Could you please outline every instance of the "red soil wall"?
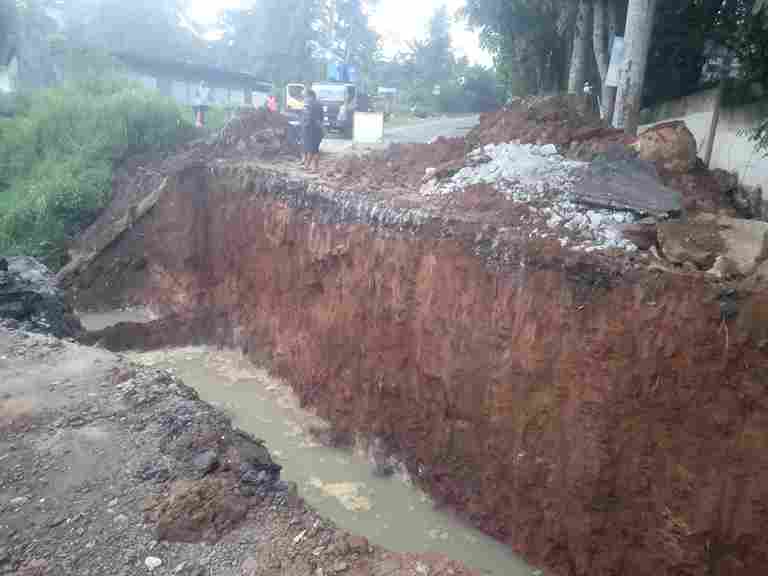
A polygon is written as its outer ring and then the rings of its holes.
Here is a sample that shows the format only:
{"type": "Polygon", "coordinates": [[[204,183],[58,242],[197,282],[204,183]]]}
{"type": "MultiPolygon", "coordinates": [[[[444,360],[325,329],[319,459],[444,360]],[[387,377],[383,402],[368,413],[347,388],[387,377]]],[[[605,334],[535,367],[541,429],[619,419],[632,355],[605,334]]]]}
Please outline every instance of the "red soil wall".
{"type": "Polygon", "coordinates": [[[768,561],[768,296],[732,293],[700,278],[619,267],[592,257],[540,251],[534,245],[488,246],[481,228],[425,225],[419,230],[371,224],[273,175],[212,174],[202,169],[186,171],[154,209],[79,278],[76,295],[83,304],[111,301],[139,301],[184,315],[214,314],[219,320],[209,340],[234,342],[255,356],[269,350],[274,370],[287,379],[305,401],[342,431],[380,436],[401,455],[438,497],[465,512],[484,529],[505,540],[531,561],[570,575],[764,575],[768,561]]]}

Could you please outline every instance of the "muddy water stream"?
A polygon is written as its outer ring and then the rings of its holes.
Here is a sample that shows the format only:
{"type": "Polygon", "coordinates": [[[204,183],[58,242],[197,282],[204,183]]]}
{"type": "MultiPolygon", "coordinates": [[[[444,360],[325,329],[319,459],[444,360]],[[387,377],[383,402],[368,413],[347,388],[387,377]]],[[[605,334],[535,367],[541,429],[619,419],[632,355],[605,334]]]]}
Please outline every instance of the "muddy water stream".
{"type": "MultiPolygon", "coordinates": [[[[362,452],[333,449],[319,444],[309,432],[310,428],[326,425],[315,416],[300,407],[297,399],[288,386],[252,364],[238,352],[197,347],[128,354],[130,358],[140,364],[173,370],[205,400],[227,412],[237,426],[264,440],[276,461],[283,465],[282,479],[297,482],[301,495],[322,514],[346,530],[365,536],[372,542],[399,552],[439,552],[486,574],[502,576],[521,576],[536,573],[505,546],[462,522],[447,511],[436,509],[427,495],[412,485],[404,473],[385,478],[374,476],[371,462],[362,452]]],[[[121,321],[140,321],[150,319],[146,313],[132,311],[106,314],[81,314],[83,325],[90,329],[99,329],[121,321]]]]}

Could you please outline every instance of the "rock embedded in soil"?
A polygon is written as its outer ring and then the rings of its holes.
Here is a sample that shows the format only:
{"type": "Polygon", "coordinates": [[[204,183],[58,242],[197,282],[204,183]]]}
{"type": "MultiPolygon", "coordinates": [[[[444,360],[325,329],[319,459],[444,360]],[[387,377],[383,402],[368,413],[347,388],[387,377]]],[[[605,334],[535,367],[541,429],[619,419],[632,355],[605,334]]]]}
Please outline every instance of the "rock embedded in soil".
{"type": "Polygon", "coordinates": [[[656,163],[660,169],[674,173],[687,173],[693,170],[696,164],[697,154],[697,146],[695,138],[682,120],[658,124],[647,129],[641,133],[634,146],[642,159],[656,163]]]}
{"type": "Polygon", "coordinates": [[[0,266],[0,320],[10,320],[18,323],[21,328],[62,337],[75,337],[82,333],[83,329],[72,308],[66,301],[64,295],[56,286],[55,278],[45,266],[34,258],[24,257],[2,258],[4,266],[0,266]]]}
{"type": "Polygon", "coordinates": [[[709,214],[702,214],[688,221],[665,222],[659,225],[659,238],[665,257],[676,265],[691,262],[701,269],[711,268],[717,264],[714,270],[720,277],[746,277],[753,273],[761,262],[768,258],[768,223],[752,220],[744,220],[709,214]]]}
{"type": "Polygon", "coordinates": [[[192,463],[196,470],[203,476],[215,470],[219,465],[219,458],[215,451],[208,450],[196,455],[193,459],[192,463]]]}

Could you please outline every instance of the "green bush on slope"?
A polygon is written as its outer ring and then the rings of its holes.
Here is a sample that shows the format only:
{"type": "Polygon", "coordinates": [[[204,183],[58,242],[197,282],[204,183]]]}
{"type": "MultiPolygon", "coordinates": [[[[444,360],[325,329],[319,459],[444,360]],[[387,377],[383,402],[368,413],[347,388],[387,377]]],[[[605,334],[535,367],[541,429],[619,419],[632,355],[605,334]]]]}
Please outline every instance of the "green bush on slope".
{"type": "Polygon", "coordinates": [[[137,85],[123,81],[101,79],[49,89],[27,96],[18,103],[15,116],[0,120],[0,253],[34,255],[56,268],[64,262],[67,242],[91,222],[110,198],[113,169],[118,162],[134,154],[156,151],[161,154],[191,135],[192,129],[175,103],[137,85]]]}

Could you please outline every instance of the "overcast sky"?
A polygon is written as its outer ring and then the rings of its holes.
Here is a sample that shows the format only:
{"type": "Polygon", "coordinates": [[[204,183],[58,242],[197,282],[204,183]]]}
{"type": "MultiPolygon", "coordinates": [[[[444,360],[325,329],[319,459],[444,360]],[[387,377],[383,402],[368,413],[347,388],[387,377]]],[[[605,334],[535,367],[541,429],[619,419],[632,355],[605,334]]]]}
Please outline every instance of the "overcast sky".
{"type": "MultiPolygon", "coordinates": [[[[452,17],[464,4],[464,0],[380,0],[371,16],[371,24],[382,35],[385,54],[389,56],[406,47],[409,40],[425,38],[429,20],[434,10],[444,4],[452,17]]],[[[455,51],[460,55],[466,55],[472,62],[490,66],[492,62],[490,55],[479,47],[477,35],[466,30],[464,23],[456,22],[452,28],[452,38],[455,51]]],[[[248,0],[219,0],[215,2],[208,0],[191,0],[188,15],[202,25],[210,26],[216,22],[217,13],[222,10],[245,4],[248,0]]]]}

